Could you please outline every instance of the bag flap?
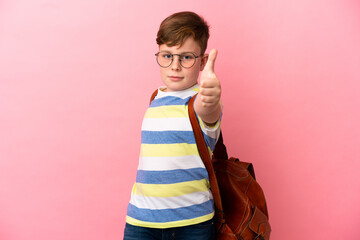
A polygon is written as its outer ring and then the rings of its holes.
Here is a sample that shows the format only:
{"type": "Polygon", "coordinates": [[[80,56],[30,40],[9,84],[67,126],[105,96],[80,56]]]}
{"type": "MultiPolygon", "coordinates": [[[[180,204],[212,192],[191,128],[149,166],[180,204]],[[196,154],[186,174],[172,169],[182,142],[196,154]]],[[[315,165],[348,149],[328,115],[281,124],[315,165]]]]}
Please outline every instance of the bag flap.
{"type": "Polygon", "coordinates": [[[263,214],[256,206],[254,212],[254,213],[250,222],[249,226],[252,231],[263,237],[267,240],[270,236],[271,228],[267,218],[265,214],[263,214]]]}

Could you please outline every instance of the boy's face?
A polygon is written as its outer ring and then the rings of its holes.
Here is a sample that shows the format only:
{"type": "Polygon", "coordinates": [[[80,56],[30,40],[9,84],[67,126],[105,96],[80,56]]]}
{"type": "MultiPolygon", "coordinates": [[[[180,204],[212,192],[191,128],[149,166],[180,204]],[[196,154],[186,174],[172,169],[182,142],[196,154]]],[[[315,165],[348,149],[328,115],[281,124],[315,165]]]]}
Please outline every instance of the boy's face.
{"type": "Polygon", "coordinates": [[[184,90],[191,87],[197,83],[198,78],[200,71],[202,71],[206,63],[208,57],[207,55],[201,56],[201,50],[199,45],[191,36],[185,40],[184,44],[180,47],[179,45],[170,47],[165,44],[159,45],[159,51],[167,51],[173,54],[181,54],[187,52],[191,52],[200,57],[196,59],[195,64],[190,68],[185,68],[180,65],[179,56],[174,55],[173,61],[169,67],[165,68],[160,67],[160,72],[161,78],[166,87],[165,91],[170,91],[168,92],[184,90]]]}

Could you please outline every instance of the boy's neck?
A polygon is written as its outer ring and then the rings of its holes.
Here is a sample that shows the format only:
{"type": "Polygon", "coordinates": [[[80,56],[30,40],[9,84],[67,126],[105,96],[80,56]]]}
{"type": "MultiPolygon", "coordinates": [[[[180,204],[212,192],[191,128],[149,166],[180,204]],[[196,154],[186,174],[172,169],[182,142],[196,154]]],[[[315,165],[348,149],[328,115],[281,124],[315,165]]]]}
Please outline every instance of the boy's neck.
{"type": "Polygon", "coordinates": [[[159,88],[159,90],[163,91],[164,92],[179,92],[188,90],[193,88],[197,85],[199,84],[197,83],[195,83],[195,84],[188,88],[176,91],[168,91],[166,86],[164,87],[159,88]]]}

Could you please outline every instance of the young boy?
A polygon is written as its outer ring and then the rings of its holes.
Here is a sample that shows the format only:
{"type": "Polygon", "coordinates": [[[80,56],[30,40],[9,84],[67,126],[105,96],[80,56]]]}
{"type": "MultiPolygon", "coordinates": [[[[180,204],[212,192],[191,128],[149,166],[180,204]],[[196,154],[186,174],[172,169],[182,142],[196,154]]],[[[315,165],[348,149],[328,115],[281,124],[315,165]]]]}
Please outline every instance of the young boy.
{"type": "Polygon", "coordinates": [[[210,189],[207,171],[199,155],[188,114],[188,103],[191,97],[198,93],[194,103],[194,108],[199,120],[208,147],[213,151],[220,132],[220,120],[222,109],[220,101],[221,90],[220,83],[214,72],[214,63],[218,52],[214,48],[209,54],[205,54],[210,29],[204,19],[192,12],[179,12],[168,17],[161,23],[157,36],[159,51],[156,55],[156,59],[160,67],[160,76],[165,86],[158,89],[157,95],[147,110],[142,124],[141,149],[136,181],[133,188],[130,202],[128,206],[124,236],[125,240],[165,239],[188,240],[206,240],[215,239],[215,233],[213,220],[214,212],[214,202],[210,189]],[[200,85],[198,79],[201,70],[200,85]]]}

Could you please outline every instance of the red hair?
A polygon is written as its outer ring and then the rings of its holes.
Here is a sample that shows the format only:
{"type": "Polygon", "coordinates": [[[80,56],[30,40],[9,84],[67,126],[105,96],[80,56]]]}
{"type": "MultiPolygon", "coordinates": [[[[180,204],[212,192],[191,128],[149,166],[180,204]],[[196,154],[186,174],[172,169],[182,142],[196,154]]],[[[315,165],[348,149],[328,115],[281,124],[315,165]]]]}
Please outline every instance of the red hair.
{"type": "Polygon", "coordinates": [[[166,45],[170,46],[182,45],[187,38],[192,37],[199,45],[201,49],[201,54],[205,54],[204,53],[207,47],[207,43],[209,38],[209,27],[206,21],[200,16],[193,12],[179,12],[169,16],[162,22],[158,31],[156,41],[158,45],[166,44],[166,45]]]}

